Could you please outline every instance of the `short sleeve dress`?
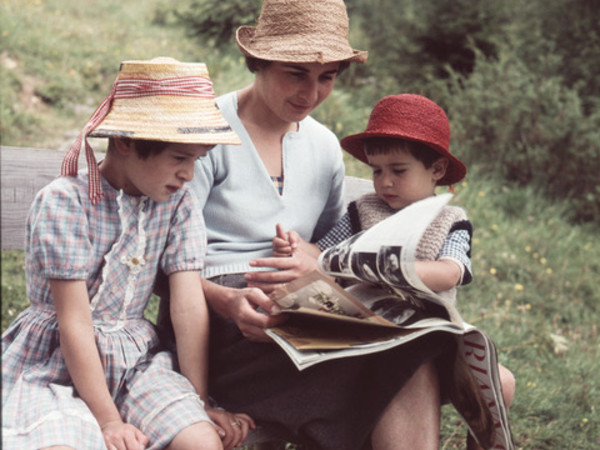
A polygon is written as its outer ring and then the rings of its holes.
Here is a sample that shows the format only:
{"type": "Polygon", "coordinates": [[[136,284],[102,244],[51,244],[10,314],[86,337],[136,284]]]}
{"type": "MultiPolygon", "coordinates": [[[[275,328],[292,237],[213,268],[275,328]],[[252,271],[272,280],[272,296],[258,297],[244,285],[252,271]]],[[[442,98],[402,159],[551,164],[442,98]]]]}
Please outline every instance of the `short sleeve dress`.
{"type": "Polygon", "coordinates": [[[185,187],[165,202],[157,203],[146,197],[130,196],[113,188],[103,179],[104,200],[93,206],[88,197],[87,171],[81,171],[77,177],[58,178],[40,191],[33,203],[28,217],[26,251],[27,294],[31,305],[19,315],[2,336],[2,448],[6,450],[65,445],[75,448],[104,449],[105,445],[98,423],[74,388],[61,353],[57,320],[49,283],[50,279],[86,280],[96,341],[109,389],[123,419],[142,430],[151,439],[148,448],[163,448],[184,428],[198,421],[210,421],[190,382],[175,371],[176,361],[169,352],[154,353],[159,341],[153,324],[144,318],[144,311],[150,298],[157,269],[161,268],[168,274],[178,271],[203,270],[206,245],[203,217],[194,196],[185,187]]]}

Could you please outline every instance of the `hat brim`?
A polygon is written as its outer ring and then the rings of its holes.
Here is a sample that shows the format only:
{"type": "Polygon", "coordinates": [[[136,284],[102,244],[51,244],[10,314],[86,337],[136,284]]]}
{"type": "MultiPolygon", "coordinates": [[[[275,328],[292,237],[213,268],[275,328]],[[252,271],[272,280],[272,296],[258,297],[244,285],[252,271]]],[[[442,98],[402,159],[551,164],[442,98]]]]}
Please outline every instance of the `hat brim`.
{"type": "Polygon", "coordinates": [[[307,63],[319,63],[323,64],[343,61],[365,63],[369,52],[352,49],[346,42],[336,42],[334,38],[328,42],[327,46],[311,46],[310,41],[299,35],[284,36],[261,36],[260,39],[255,39],[256,27],[242,26],[236,30],[236,43],[244,55],[268,61],[307,63]]]}
{"type": "Polygon", "coordinates": [[[225,120],[214,103],[205,101],[200,102],[193,98],[187,97],[159,96],[130,99],[114,99],[111,110],[98,126],[88,136],[111,138],[125,137],[133,139],[208,145],[227,144],[240,145],[241,141],[237,135],[225,120]]]}
{"type": "Polygon", "coordinates": [[[371,132],[363,132],[345,137],[340,141],[342,148],[354,157],[368,165],[368,160],[364,150],[365,141],[371,138],[387,138],[408,140],[424,144],[436,151],[440,156],[448,159],[449,163],[444,177],[438,181],[437,185],[450,185],[459,182],[465,177],[467,170],[465,165],[456,157],[442,148],[429,142],[424,141],[391,133],[371,132]]]}

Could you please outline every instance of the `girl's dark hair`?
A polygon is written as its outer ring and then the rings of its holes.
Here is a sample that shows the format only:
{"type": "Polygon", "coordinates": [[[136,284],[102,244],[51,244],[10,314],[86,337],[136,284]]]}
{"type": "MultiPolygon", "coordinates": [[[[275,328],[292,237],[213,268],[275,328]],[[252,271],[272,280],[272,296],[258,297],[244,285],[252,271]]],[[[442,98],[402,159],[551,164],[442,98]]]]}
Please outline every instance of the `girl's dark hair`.
{"type": "MultiPolygon", "coordinates": [[[[270,61],[252,57],[250,56],[245,56],[245,62],[247,67],[251,73],[256,73],[256,72],[269,66],[273,61],[270,61]]],[[[337,74],[340,74],[349,67],[350,63],[349,61],[341,61],[338,70],[337,74]]]]}
{"type": "MultiPolygon", "coordinates": [[[[133,142],[135,150],[138,156],[142,159],[146,159],[152,156],[157,155],[163,152],[168,145],[170,145],[170,142],[159,141],[149,140],[141,140],[128,138],[124,137],[125,138],[118,138],[126,142],[133,142]]],[[[110,138],[108,148],[109,152],[114,146],[114,138],[110,138]]]]}
{"type": "Polygon", "coordinates": [[[399,138],[377,137],[364,140],[364,150],[366,155],[387,154],[397,150],[406,150],[416,159],[423,163],[425,168],[429,168],[439,159],[443,156],[432,148],[422,143],[399,138]]]}

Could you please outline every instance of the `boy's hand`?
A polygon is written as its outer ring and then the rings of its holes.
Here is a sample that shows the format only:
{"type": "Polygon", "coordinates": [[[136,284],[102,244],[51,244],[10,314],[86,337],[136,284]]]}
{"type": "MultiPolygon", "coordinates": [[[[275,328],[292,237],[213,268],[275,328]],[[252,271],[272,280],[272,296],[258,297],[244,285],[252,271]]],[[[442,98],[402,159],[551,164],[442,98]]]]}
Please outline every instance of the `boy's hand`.
{"type": "Polygon", "coordinates": [[[280,224],[276,224],[276,235],[273,239],[272,243],[273,251],[273,255],[276,257],[285,257],[292,256],[298,247],[301,240],[302,240],[298,233],[292,230],[288,232],[285,232],[280,224]]]}
{"type": "Polygon", "coordinates": [[[123,422],[119,420],[104,423],[101,428],[104,439],[108,450],[138,450],[145,449],[149,441],[146,435],[132,425],[123,422]]]}

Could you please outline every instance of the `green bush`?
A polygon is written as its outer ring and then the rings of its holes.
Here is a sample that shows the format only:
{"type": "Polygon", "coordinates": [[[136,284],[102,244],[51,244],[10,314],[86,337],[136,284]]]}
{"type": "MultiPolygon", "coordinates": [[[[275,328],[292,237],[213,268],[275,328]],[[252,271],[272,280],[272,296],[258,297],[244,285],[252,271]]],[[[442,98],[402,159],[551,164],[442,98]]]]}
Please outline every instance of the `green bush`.
{"type": "Polygon", "coordinates": [[[519,2],[514,9],[514,20],[509,31],[519,45],[515,45],[514,50],[530,69],[539,74],[550,73],[560,76],[564,84],[578,92],[584,105],[584,109],[588,114],[592,108],[598,107],[600,88],[600,18],[600,8],[598,2],[575,0],[554,0],[550,2],[543,0],[532,0],[528,2],[519,2]]]}
{"type": "Polygon", "coordinates": [[[447,78],[449,69],[468,75],[475,65],[475,48],[489,56],[495,55],[497,43],[501,41],[503,26],[506,21],[505,7],[502,3],[464,0],[445,2],[434,0],[348,0],[352,26],[356,25],[355,18],[360,18],[359,24],[366,39],[366,45],[370,52],[368,68],[380,89],[388,93],[426,89],[429,80],[447,78]]]}
{"type": "Polygon", "coordinates": [[[217,2],[210,0],[192,0],[180,8],[176,8],[176,16],[189,34],[199,37],[204,42],[218,48],[232,41],[236,29],[241,25],[254,25],[260,11],[261,0],[232,0],[217,2]]]}
{"type": "Polygon", "coordinates": [[[445,101],[452,123],[452,148],[467,164],[485,173],[503,177],[507,181],[523,186],[530,185],[553,199],[570,199],[572,203],[571,218],[580,221],[600,220],[600,141],[600,110],[586,117],[578,93],[573,89],[564,86],[558,76],[534,74],[513,52],[503,51],[495,61],[479,57],[473,72],[468,78],[454,75],[445,101]]]}

